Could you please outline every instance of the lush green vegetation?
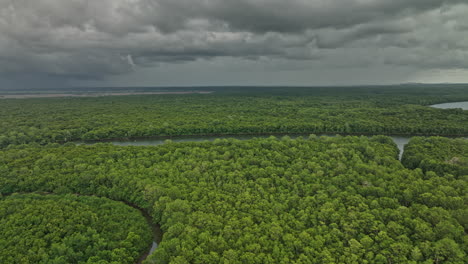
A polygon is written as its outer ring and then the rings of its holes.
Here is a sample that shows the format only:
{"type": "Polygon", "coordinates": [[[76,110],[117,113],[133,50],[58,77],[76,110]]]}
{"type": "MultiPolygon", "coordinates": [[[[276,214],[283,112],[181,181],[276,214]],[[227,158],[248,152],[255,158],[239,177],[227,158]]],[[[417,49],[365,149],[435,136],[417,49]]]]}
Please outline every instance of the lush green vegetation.
{"type": "Polygon", "coordinates": [[[468,88],[464,86],[440,87],[394,86],[396,87],[336,88],[240,88],[234,89],[208,88],[215,93],[202,95],[166,95],[84,98],[4,99],[0,101],[0,148],[10,144],[62,142],[81,140],[100,140],[104,139],[161,136],[221,134],[300,133],[385,134],[426,135],[468,135],[468,111],[457,109],[446,110],[430,108],[426,105],[443,102],[468,100],[468,88]]]}
{"type": "Polygon", "coordinates": [[[148,211],[164,232],[163,242],[146,263],[444,263],[466,263],[468,251],[468,207],[468,182],[465,177],[406,169],[397,159],[398,150],[390,138],[381,136],[371,138],[355,137],[318,138],[313,136],[309,139],[271,138],[242,141],[230,139],[196,143],[170,143],[154,147],[120,147],[107,144],[84,146],[50,144],[44,147],[37,145],[11,146],[0,151],[0,192],[4,194],[16,192],[41,192],[93,194],[134,203],[148,211]]]}
{"type": "Polygon", "coordinates": [[[448,173],[461,177],[468,175],[468,140],[464,139],[452,139],[440,137],[413,137],[405,147],[405,150],[402,159],[402,163],[409,168],[420,168],[426,171],[433,171],[441,175],[448,173]]]}
{"type": "Polygon", "coordinates": [[[352,137],[268,138],[243,141],[228,139],[194,143],[172,143],[149,147],[121,147],[108,144],[78,146],[72,143],[61,145],[52,142],[178,135],[308,133],[437,135],[468,135],[468,111],[434,109],[426,106],[435,103],[468,100],[468,87],[457,85],[448,87],[425,87],[409,86],[346,88],[210,88],[211,94],[135,96],[90,98],[2,99],[0,110],[0,263],[133,263],[151,242],[151,232],[139,211],[116,201],[124,201],[144,209],[164,231],[163,241],[146,263],[468,263],[468,200],[467,141],[442,138],[413,138],[407,146],[401,164],[395,143],[388,137],[352,137]],[[30,192],[53,193],[53,195],[21,194],[30,192]]]}
{"type": "Polygon", "coordinates": [[[141,212],[120,202],[117,202],[104,198],[69,195],[16,194],[11,196],[0,198],[0,263],[17,263],[21,264],[34,263],[61,264],[77,263],[98,264],[113,263],[117,264],[128,263],[135,263],[152,239],[151,230],[141,212]]]}

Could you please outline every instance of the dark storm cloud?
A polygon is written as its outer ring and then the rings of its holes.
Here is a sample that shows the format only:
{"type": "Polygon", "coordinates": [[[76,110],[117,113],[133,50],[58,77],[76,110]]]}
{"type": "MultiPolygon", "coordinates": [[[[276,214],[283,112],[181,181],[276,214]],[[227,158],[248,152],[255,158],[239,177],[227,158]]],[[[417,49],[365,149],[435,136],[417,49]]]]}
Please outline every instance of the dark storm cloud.
{"type": "Polygon", "coordinates": [[[445,5],[466,2],[462,0],[450,0],[446,1],[436,0],[349,0],[345,1],[341,0],[247,0],[228,1],[222,0],[181,0],[177,1],[169,0],[160,0],[154,7],[156,12],[159,8],[161,14],[166,14],[156,20],[162,30],[171,31],[180,29],[187,20],[195,17],[212,19],[226,22],[232,29],[245,30],[259,33],[268,31],[285,32],[298,32],[308,29],[315,29],[327,27],[336,28],[347,28],[354,25],[391,18],[391,19],[420,13],[429,10],[438,9],[445,5]]]}
{"type": "Polygon", "coordinates": [[[411,28],[397,22],[393,22],[389,23],[380,23],[357,25],[357,26],[339,30],[329,30],[318,34],[317,41],[317,46],[320,48],[326,49],[343,47],[347,44],[360,39],[364,39],[375,36],[397,35],[411,32],[411,28]]]}
{"type": "Polygon", "coordinates": [[[465,33],[468,27],[468,6],[465,0],[347,0],[238,0],[234,1],[218,0],[102,0],[98,1],[78,0],[0,0],[0,76],[17,76],[23,74],[98,79],[104,76],[124,74],[136,70],[140,67],[149,67],[163,63],[181,63],[203,59],[231,57],[253,60],[264,58],[288,60],[308,60],[334,67],[366,65],[375,61],[395,65],[406,65],[423,68],[467,68],[467,59],[468,38],[465,33]],[[340,58],[346,58],[346,62],[340,63],[340,58]]]}

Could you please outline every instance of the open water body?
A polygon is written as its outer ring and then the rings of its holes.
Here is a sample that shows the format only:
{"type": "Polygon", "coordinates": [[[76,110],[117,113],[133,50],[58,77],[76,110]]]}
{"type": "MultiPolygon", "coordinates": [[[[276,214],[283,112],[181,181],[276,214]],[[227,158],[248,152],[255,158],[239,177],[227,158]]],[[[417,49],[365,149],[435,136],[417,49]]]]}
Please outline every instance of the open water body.
{"type": "Polygon", "coordinates": [[[464,110],[468,110],[468,101],[464,101],[466,102],[457,102],[447,103],[431,105],[430,107],[444,109],[451,109],[460,108],[464,110]]]}

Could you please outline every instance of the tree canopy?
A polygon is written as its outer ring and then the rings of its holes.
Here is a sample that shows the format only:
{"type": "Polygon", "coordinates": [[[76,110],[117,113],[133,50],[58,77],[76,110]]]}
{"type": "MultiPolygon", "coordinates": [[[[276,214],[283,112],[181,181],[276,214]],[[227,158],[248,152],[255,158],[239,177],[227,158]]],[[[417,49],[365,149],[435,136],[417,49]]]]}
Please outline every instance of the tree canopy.
{"type": "Polygon", "coordinates": [[[0,111],[0,147],[5,147],[11,144],[63,142],[82,140],[101,140],[117,138],[193,135],[301,133],[312,134],[383,134],[468,136],[468,112],[461,109],[437,109],[426,106],[435,103],[468,100],[468,88],[464,87],[453,88],[439,87],[398,87],[336,88],[327,88],[289,88],[213,89],[214,93],[210,94],[174,95],[116,96],[89,98],[2,99],[0,111]]]}
{"type": "Polygon", "coordinates": [[[420,168],[426,171],[433,171],[441,175],[448,173],[452,174],[455,176],[464,176],[468,175],[468,140],[462,138],[454,139],[439,137],[413,137],[405,147],[402,162],[407,168],[420,168]]]}
{"type": "Polygon", "coordinates": [[[141,212],[123,203],[104,198],[69,195],[14,194],[0,199],[0,263],[12,263],[24,264],[29,263],[66,264],[70,263],[103,264],[110,264],[135,263],[152,239],[151,230],[141,212]]]}
{"type": "Polygon", "coordinates": [[[468,227],[467,188],[468,181],[463,177],[405,168],[398,160],[398,149],[389,137],[316,137],[292,139],[286,136],[280,139],[274,137],[242,141],[233,139],[216,140],[212,142],[167,143],[160,146],[136,147],[121,147],[103,143],[86,146],[50,144],[44,147],[37,145],[11,146],[0,151],[0,193],[43,191],[61,194],[69,193],[92,194],[133,203],[147,210],[164,232],[163,239],[155,253],[147,259],[145,263],[443,263],[466,263],[468,250],[466,231],[468,227]]]}

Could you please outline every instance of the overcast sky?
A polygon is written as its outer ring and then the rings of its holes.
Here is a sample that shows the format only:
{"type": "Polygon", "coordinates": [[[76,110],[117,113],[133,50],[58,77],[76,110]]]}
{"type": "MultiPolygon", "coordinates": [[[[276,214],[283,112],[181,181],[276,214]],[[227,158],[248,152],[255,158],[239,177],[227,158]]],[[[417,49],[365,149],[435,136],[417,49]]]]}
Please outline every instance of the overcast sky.
{"type": "Polygon", "coordinates": [[[111,86],[245,85],[319,85],[380,84],[414,82],[468,82],[468,0],[205,0],[0,0],[0,87],[82,86],[86,85],[111,86]]]}

